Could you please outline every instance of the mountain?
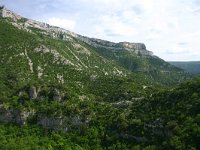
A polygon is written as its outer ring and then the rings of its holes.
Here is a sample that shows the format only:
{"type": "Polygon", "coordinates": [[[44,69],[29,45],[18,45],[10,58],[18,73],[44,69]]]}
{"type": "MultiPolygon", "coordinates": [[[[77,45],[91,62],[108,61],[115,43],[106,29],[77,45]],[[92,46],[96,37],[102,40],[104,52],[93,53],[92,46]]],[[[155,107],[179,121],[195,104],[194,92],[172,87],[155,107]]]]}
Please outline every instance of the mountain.
{"type": "Polygon", "coordinates": [[[187,73],[182,69],[173,66],[166,62],[149,51],[143,43],[138,43],[122,42],[116,43],[98,39],[86,37],[55,26],[51,26],[47,24],[22,17],[9,10],[4,7],[0,7],[0,101],[0,147],[3,149],[144,149],[153,149],[165,147],[165,149],[179,149],[183,148],[188,149],[198,147],[198,123],[197,109],[199,97],[198,93],[199,87],[199,79],[194,80],[180,86],[180,90],[176,85],[186,80],[191,79],[191,75],[187,73]],[[192,133],[196,134],[194,139],[191,135],[178,135],[186,129],[180,124],[186,125],[185,118],[190,121],[188,117],[197,117],[187,124],[193,125],[197,124],[197,128],[192,129],[192,133]],[[174,126],[179,131],[166,132],[172,128],[167,126],[170,120],[175,121],[174,126]],[[194,116],[187,112],[192,110],[196,110],[194,116]],[[188,138],[192,144],[186,142],[188,138]],[[179,96],[179,92],[185,97],[179,96]]]}
{"type": "MultiPolygon", "coordinates": [[[[158,82],[160,83],[164,82],[164,84],[181,82],[181,80],[185,80],[186,75],[185,75],[184,71],[171,65],[167,63],[161,59],[153,55],[153,53],[147,50],[144,44],[140,43],[131,43],[125,42],[115,43],[111,42],[82,36],[61,28],[48,25],[48,24],[24,18],[20,16],[5,8],[2,8],[1,13],[0,13],[4,21],[2,22],[10,23],[17,28],[21,30],[20,32],[26,32],[27,36],[30,34],[36,39],[37,46],[35,45],[34,49],[43,49],[40,47],[52,48],[59,53],[55,56],[60,55],[67,65],[72,67],[77,70],[81,70],[101,73],[105,75],[112,75],[125,76],[128,74],[134,74],[141,73],[147,77],[144,78],[148,78],[148,81],[158,82]],[[48,41],[46,40],[53,41],[57,44],[51,45],[48,43],[41,42],[41,40],[48,41]],[[162,77],[169,80],[165,82],[162,77]],[[105,68],[100,68],[99,64],[103,67],[105,68]],[[56,46],[59,45],[60,47],[56,46]]],[[[40,52],[44,52],[43,50],[37,50],[40,52]]],[[[54,51],[49,53],[55,53],[54,51]]]]}
{"type": "Polygon", "coordinates": [[[190,61],[186,62],[188,61],[184,62],[180,62],[172,61],[173,62],[168,62],[171,64],[177,67],[181,68],[190,73],[196,76],[200,75],[200,61],[190,61]]]}
{"type": "Polygon", "coordinates": [[[141,93],[140,89],[144,86],[161,85],[167,86],[179,83],[189,78],[191,76],[183,71],[183,70],[173,66],[154,55],[153,53],[147,50],[145,45],[141,43],[133,43],[125,42],[115,43],[103,40],[85,37],[61,28],[48,25],[48,24],[24,18],[7,9],[2,6],[0,13],[1,17],[0,21],[1,29],[0,27],[1,63],[1,75],[0,79],[1,81],[2,93],[5,92],[5,97],[14,96],[27,95],[24,97],[34,99],[47,97],[51,99],[54,97],[60,99],[67,97],[81,96],[91,94],[102,97],[107,100],[121,91],[122,94],[130,91],[136,96],[143,96],[144,92],[141,93]]]}

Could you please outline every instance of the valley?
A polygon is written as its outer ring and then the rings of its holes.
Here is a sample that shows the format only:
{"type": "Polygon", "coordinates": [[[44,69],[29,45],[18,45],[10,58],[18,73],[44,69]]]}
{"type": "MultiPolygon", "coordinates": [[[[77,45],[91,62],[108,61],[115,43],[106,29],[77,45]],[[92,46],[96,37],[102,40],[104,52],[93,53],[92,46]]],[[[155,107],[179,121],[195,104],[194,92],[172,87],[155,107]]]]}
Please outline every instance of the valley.
{"type": "Polygon", "coordinates": [[[167,149],[199,149],[200,121],[200,113],[199,109],[200,101],[200,77],[193,78],[192,74],[159,58],[146,48],[145,44],[141,43],[122,42],[116,43],[99,39],[86,37],[67,30],[20,16],[2,6],[0,10],[0,106],[0,147],[3,149],[71,149],[75,150],[88,149],[167,149]]]}

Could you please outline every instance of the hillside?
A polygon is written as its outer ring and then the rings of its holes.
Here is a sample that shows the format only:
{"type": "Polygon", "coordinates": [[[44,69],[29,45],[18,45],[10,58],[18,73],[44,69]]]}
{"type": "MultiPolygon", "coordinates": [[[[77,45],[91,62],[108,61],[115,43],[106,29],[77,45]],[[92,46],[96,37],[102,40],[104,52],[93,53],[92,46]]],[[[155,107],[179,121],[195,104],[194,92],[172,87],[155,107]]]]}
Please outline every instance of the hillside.
{"type": "MultiPolygon", "coordinates": [[[[53,131],[41,128],[33,124],[34,118],[30,120],[28,126],[22,126],[22,127],[10,124],[0,124],[0,146],[4,149],[54,149],[128,149],[143,149],[147,150],[172,149],[181,150],[196,149],[200,148],[199,142],[200,128],[200,113],[199,109],[200,105],[200,77],[193,80],[186,82],[171,90],[163,90],[154,92],[154,94],[148,97],[141,99],[133,99],[128,101],[124,100],[119,103],[114,103],[110,104],[94,102],[90,101],[77,104],[76,109],[72,110],[69,102],[67,105],[49,105],[39,102],[37,103],[38,107],[49,109],[57,114],[59,110],[64,110],[63,113],[73,113],[82,110],[84,110],[85,115],[91,114],[89,123],[84,123],[79,121],[75,121],[73,126],[69,124],[65,126],[64,131],[53,131]]],[[[50,125],[60,124],[62,119],[58,117],[51,122],[46,117],[46,121],[50,125]]],[[[48,110],[49,115],[53,113],[48,110]]],[[[45,110],[40,109],[44,114],[45,110]]],[[[1,113],[6,111],[1,109],[1,113]]]]}
{"type": "Polygon", "coordinates": [[[173,61],[175,62],[168,62],[171,64],[177,67],[181,68],[190,73],[196,76],[200,75],[200,61],[195,61],[183,62],[179,62],[173,61]]]}
{"type": "MultiPolygon", "coordinates": [[[[178,118],[181,122],[176,122],[177,128],[180,128],[180,133],[186,129],[181,125],[188,116],[197,119],[186,111],[188,109],[196,110],[199,98],[198,92],[199,88],[199,79],[186,83],[177,88],[173,88],[186,80],[191,79],[191,75],[179,68],[173,66],[153,54],[151,51],[147,50],[145,44],[125,42],[116,43],[94,38],[85,37],[61,28],[48,25],[48,24],[24,18],[1,6],[0,13],[0,113],[0,148],[5,149],[99,149],[132,149],[149,148],[153,149],[165,147],[165,149],[198,148],[198,139],[193,139],[192,135],[181,135],[174,133],[168,132],[168,122],[173,121],[178,118]],[[186,138],[191,138],[191,144],[186,142],[186,138]],[[185,98],[179,95],[179,88],[181,93],[185,98]],[[173,145],[174,141],[181,145],[173,145]],[[180,113],[175,112],[179,109],[180,104],[180,113]]],[[[196,124],[192,121],[191,125],[196,124]]]]}

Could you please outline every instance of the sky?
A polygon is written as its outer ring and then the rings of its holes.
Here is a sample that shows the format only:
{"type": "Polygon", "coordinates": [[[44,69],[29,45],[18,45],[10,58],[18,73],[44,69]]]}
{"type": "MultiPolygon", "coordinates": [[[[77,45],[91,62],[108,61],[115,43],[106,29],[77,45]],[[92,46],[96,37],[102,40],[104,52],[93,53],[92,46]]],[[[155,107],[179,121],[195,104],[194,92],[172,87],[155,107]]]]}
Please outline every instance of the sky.
{"type": "Polygon", "coordinates": [[[154,54],[167,61],[200,61],[200,0],[0,0],[0,5],[5,5],[5,7],[24,17],[48,23],[52,25],[58,26],[77,33],[86,36],[117,42],[129,41],[127,42],[145,43],[148,50],[153,51],[154,54]]]}

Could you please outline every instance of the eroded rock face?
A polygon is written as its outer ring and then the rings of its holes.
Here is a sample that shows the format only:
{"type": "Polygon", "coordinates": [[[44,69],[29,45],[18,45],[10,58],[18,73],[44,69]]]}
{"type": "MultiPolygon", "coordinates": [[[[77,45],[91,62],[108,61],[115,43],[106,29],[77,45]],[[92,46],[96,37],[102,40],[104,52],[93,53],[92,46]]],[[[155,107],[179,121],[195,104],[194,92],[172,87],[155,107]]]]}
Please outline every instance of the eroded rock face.
{"type": "Polygon", "coordinates": [[[12,109],[8,109],[2,106],[0,106],[0,122],[9,123],[15,123],[19,125],[23,125],[27,124],[27,121],[28,117],[34,115],[34,112],[32,111],[23,111],[12,109]]]}
{"type": "Polygon", "coordinates": [[[83,41],[92,46],[98,48],[103,48],[114,51],[123,50],[127,50],[133,52],[137,54],[140,54],[146,56],[152,56],[153,54],[153,52],[147,50],[145,44],[141,43],[136,43],[124,42],[116,43],[112,42],[99,39],[85,37],[80,35],[78,35],[78,38],[83,41]]]}
{"type": "Polygon", "coordinates": [[[57,130],[62,130],[66,131],[71,130],[69,129],[73,126],[79,127],[83,125],[87,125],[88,124],[90,120],[88,118],[84,119],[82,117],[78,116],[70,117],[64,116],[54,117],[42,115],[39,115],[38,119],[37,124],[42,126],[46,128],[57,130]]]}
{"type": "Polygon", "coordinates": [[[0,122],[9,123],[9,122],[13,122],[13,116],[12,111],[8,110],[8,111],[5,109],[1,107],[0,110],[0,122]]]}
{"type": "Polygon", "coordinates": [[[64,119],[60,117],[54,117],[40,116],[38,119],[38,125],[42,125],[44,127],[56,130],[60,130],[64,129],[66,132],[68,129],[67,124],[63,125],[64,119]]]}
{"type": "Polygon", "coordinates": [[[41,125],[42,127],[51,129],[59,131],[60,130],[66,131],[70,130],[71,127],[79,127],[87,125],[91,119],[86,117],[82,117],[78,115],[76,116],[66,116],[62,115],[62,114],[57,116],[53,115],[54,116],[49,116],[45,114],[37,114],[37,116],[35,110],[25,111],[8,108],[2,105],[0,105],[0,122],[7,123],[14,123],[21,126],[25,125],[29,122],[27,120],[32,118],[35,114],[37,118],[36,120],[36,124],[41,125]]]}
{"type": "Polygon", "coordinates": [[[2,6],[1,9],[1,11],[0,16],[5,18],[6,17],[12,18],[15,22],[16,21],[22,19],[22,17],[9,10],[2,6]]]}
{"type": "Polygon", "coordinates": [[[30,99],[34,99],[32,100],[37,99],[39,91],[40,91],[40,88],[37,89],[35,86],[31,86],[29,90],[29,95],[30,99]]]}
{"type": "Polygon", "coordinates": [[[52,51],[45,46],[46,45],[41,45],[40,47],[37,47],[33,50],[36,52],[50,53],[48,52],[52,51]]]}
{"type": "Polygon", "coordinates": [[[20,125],[26,125],[27,123],[27,121],[28,117],[34,114],[34,112],[28,111],[19,111],[19,112],[16,118],[16,123],[20,125]]]}
{"type": "Polygon", "coordinates": [[[145,44],[141,43],[133,43],[125,42],[121,42],[117,44],[119,45],[119,46],[132,49],[141,50],[146,50],[146,48],[145,44]]]}
{"type": "MultiPolygon", "coordinates": [[[[60,101],[63,100],[64,96],[65,96],[64,92],[59,90],[58,88],[48,89],[43,89],[43,87],[40,87],[36,88],[35,86],[31,86],[29,89],[29,98],[32,100],[37,100],[35,99],[40,100],[47,99],[56,101],[60,101]]],[[[19,94],[19,96],[23,96],[23,92],[22,90],[19,94]]]]}

